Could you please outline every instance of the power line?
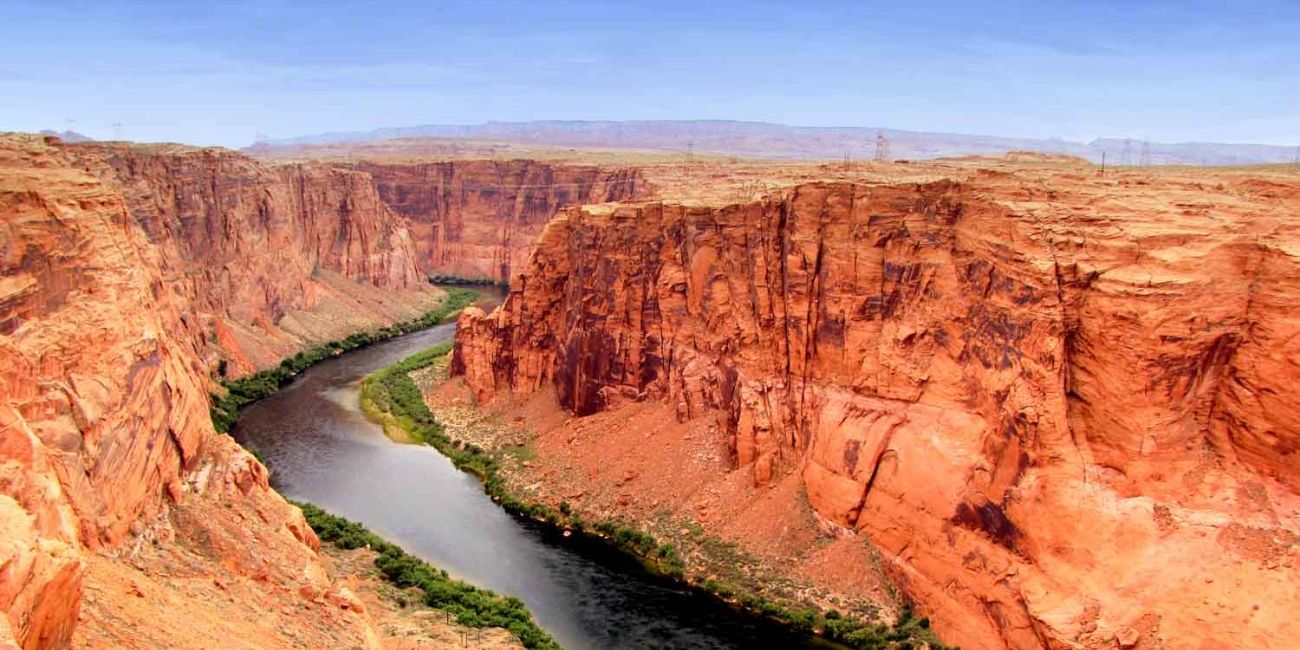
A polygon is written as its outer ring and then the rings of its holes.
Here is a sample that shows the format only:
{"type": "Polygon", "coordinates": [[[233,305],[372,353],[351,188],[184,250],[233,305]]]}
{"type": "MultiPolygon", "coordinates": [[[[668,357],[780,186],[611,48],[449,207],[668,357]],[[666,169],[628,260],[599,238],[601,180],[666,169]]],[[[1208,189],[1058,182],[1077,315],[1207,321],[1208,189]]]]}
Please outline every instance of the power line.
{"type": "Polygon", "coordinates": [[[632,178],[627,179],[594,181],[589,184],[578,183],[522,185],[508,186],[497,185],[493,186],[486,185],[480,186],[481,188],[496,189],[539,189],[569,187],[576,188],[588,187],[599,183],[603,183],[607,185],[615,185],[631,183],[635,184],[638,179],[632,178]]]}
{"type": "MultiPolygon", "coordinates": [[[[630,184],[634,186],[641,179],[633,178],[612,180],[598,180],[587,184],[579,183],[538,184],[520,185],[493,185],[487,184],[466,188],[474,191],[489,190],[499,190],[503,191],[510,190],[567,188],[590,188],[602,183],[607,187],[630,184]]],[[[234,187],[243,187],[256,184],[258,180],[247,178],[237,178],[230,180],[218,181],[214,184],[218,189],[234,187]]]]}
{"type": "Polygon", "coordinates": [[[633,178],[626,179],[593,181],[592,183],[568,183],[546,184],[514,185],[490,185],[486,184],[473,187],[468,189],[479,190],[483,189],[504,190],[537,189],[568,188],[580,188],[589,187],[602,183],[607,186],[615,186],[625,184],[631,184],[635,185],[639,179],[633,178]]]}
{"type": "Polygon", "coordinates": [[[687,148],[685,170],[685,175],[688,179],[692,178],[692,168],[694,160],[694,155],[693,153],[694,141],[687,141],[687,148]]]}

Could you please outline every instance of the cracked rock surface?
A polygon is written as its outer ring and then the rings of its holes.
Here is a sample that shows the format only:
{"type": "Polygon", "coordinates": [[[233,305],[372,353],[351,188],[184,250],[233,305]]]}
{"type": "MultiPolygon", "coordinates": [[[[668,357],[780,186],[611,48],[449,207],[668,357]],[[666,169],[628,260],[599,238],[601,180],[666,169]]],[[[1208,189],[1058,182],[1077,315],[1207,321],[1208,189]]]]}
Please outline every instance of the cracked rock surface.
{"type": "Polygon", "coordinates": [[[561,408],[581,417],[644,401],[664,402],[684,421],[710,418],[729,436],[730,468],[763,487],[798,476],[816,513],[843,529],[865,535],[883,554],[892,577],[950,642],[966,648],[1117,647],[1289,648],[1300,639],[1297,545],[1300,523],[1300,326],[1300,182],[1291,174],[1165,170],[1098,175],[1080,164],[1018,165],[1011,160],[945,164],[942,179],[800,183],[753,200],[638,203],[568,209],[548,224],[505,305],[490,314],[471,308],[461,317],[452,365],[480,401],[552,390],[561,408]]]}

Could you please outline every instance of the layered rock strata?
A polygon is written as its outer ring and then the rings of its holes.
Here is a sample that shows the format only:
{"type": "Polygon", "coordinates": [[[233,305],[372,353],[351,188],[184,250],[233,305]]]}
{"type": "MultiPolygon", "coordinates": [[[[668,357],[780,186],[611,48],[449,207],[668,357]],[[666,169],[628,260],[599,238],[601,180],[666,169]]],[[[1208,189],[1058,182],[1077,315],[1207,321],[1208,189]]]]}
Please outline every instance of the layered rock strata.
{"type": "MultiPolygon", "coordinates": [[[[321,293],[354,292],[356,304],[410,294],[377,315],[336,314],[338,326],[418,312],[437,298],[416,268],[404,222],[385,208],[362,173],[301,166],[268,168],[227,152],[113,145],[65,145],[53,139],[8,134],[0,138],[0,532],[0,647],[61,648],[78,636],[81,647],[148,647],[148,638],[129,638],[133,619],[143,623],[167,612],[211,613],[210,632],[238,624],[249,639],[267,633],[265,647],[292,647],[306,640],[376,648],[378,639],[354,601],[325,575],[315,551],[316,539],[299,512],[268,487],[266,470],[228,437],[214,434],[208,413],[209,372],[248,351],[229,330],[245,328],[274,343],[268,354],[300,349],[303,341],[289,336],[285,321],[310,313],[323,320],[321,293]],[[256,620],[221,621],[210,591],[235,580],[263,597],[264,616],[256,620]],[[132,606],[134,596],[113,591],[126,581],[138,595],[160,585],[175,587],[132,606]],[[139,579],[121,577],[127,565],[139,570],[139,579]],[[207,587],[182,590],[184,579],[207,587]],[[176,561],[149,562],[158,552],[176,561]],[[302,601],[303,611],[278,618],[302,601]],[[87,611],[82,595],[97,594],[87,611]],[[80,617],[94,629],[76,628],[80,617]]],[[[260,365],[253,359],[235,371],[260,365]]]]}
{"type": "Polygon", "coordinates": [[[667,400],[681,419],[715,418],[731,438],[732,465],[764,486],[796,473],[816,514],[846,534],[863,534],[885,554],[892,577],[951,642],[967,648],[1289,648],[1300,642],[1297,550],[1300,539],[1300,317],[1290,305],[1300,294],[1300,183],[1225,174],[1216,180],[1142,174],[1113,180],[1062,172],[1018,174],[1001,169],[980,171],[962,180],[890,185],[806,184],[757,202],[719,207],[643,204],[568,209],[548,225],[505,304],[491,314],[469,309],[460,320],[453,366],[481,399],[554,387],[560,405],[578,416],[613,409],[628,401],[667,400]]]}
{"type": "Polygon", "coordinates": [[[65,147],[74,165],[94,174],[124,197],[130,214],[157,252],[165,286],[183,305],[198,348],[218,375],[239,376],[274,364],[304,347],[415,315],[427,309],[434,294],[416,265],[417,253],[405,221],[387,208],[368,174],[316,163],[268,165],[229,150],[160,145],[85,144],[65,147]]]}
{"type": "Polygon", "coordinates": [[[429,274],[503,283],[526,264],[533,243],[547,221],[561,209],[577,205],[625,200],[646,192],[646,182],[634,168],[603,169],[595,166],[552,164],[530,160],[501,161],[454,161],[404,164],[369,162],[356,163],[355,168],[373,177],[381,197],[391,208],[409,220],[420,264],[429,274]]]}

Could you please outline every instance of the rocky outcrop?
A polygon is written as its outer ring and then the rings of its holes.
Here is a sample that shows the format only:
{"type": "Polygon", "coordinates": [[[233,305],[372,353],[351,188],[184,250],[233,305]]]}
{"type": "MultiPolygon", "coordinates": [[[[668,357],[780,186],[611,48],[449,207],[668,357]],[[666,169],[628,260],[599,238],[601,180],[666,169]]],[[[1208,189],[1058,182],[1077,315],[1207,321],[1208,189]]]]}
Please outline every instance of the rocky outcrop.
{"type": "Polygon", "coordinates": [[[642,194],[647,185],[637,170],[629,168],[605,169],[593,166],[551,164],[530,160],[501,161],[456,161],[406,164],[365,162],[357,163],[356,168],[372,176],[385,203],[410,221],[421,267],[431,274],[503,283],[526,264],[534,240],[548,220],[563,208],[584,204],[626,200],[642,194]]]}
{"type": "Polygon", "coordinates": [[[385,206],[368,174],[317,163],[269,165],[228,150],[163,145],[83,144],[65,148],[75,165],[94,174],[124,197],[129,213],[158,253],[164,288],[186,306],[185,316],[196,346],[217,375],[238,376],[275,364],[303,347],[420,314],[434,295],[415,263],[417,252],[404,221],[385,206]]]}
{"type": "MultiPolygon", "coordinates": [[[[0,531],[0,647],[65,648],[73,637],[87,585],[103,579],[92,567],[107,571],[127,560],[142,571],[141,546],[184,539],[189,564],[172,569],[248,578],[262,594],[331,590],[313,549],[317,542],[299,512],[268,487],[266,470],[228,437],[215,434],[208,413],[209,359],[240,355],[235,328],[258,328],[267,338],[282,337],[289,350],[302,343],[285,337],[285,321],[312,314],[314,292],[347,291],[383,297],[410,290],[410,312],[435,297],[416,269],[403,221],[385,209],[362,173],[301,166],[267,168],[223,151],[73,144],[32,136],[0,136],[0,531]]],[[[285,625],[316,625],[319,639],[372,648],[374,635],[363,615],[330,611],[287,618],[285,625]]],[[[96,601],[95,619],[130,626],[113,593],[96,601]]],[[[177,590],[149,603],[185,611],[186,598],[205,598],[177,590]]],[[[142,647],[145,641],[116,637],[87,647],[142,647]]]]}
{"type": "Polygon", "coordinates": [[[652,204],[568,209],[547,226],[507,302],[490,315],[472,308],[461,317],[452,367],[483,399],[553,387],[562,406],[581,416],[631,400],[668,400],[681,419],[715,417],[730,436],[734,466],[763,486],[797,473],[817,514],[846,533],[866,535],[884,554],[891,575],[948,640],[967,648],[1293,647],[1300,637],[1296,621],[1300,498],[1299,317],[1287,305],[1300,295],[1300,232],[1294,223],[1300,184],[1225,175],[1219,179],[1150,176],[1106,182],[1060,172],[990,170],[965,179],[905,185],[807,184],[759,202],[715,208],[652,204]]]}

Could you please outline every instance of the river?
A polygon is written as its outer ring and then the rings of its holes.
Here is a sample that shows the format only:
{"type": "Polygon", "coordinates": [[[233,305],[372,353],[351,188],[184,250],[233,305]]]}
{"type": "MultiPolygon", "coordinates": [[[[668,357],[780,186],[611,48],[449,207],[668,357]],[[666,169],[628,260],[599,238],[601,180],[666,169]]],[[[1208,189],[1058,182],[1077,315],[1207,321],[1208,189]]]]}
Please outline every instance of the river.
{"type": "Polygon", "coordinates": [[[283,390],[245,409],[233,433],[239,441],[257,447],[273,471],[273,485],[290,499],[310,501],[332,512],[357,521],[458,578],[522,599],[544,627],[568,650],[621,649],[823,648],[827,645],[743,613],[645,572],[638,562],[593,542],[563,537],[539,525],[512,517],[486,497],[477,479],[458,470],[432,447],[394,444],[359,411],[359,380],[368,374],[453,336],[454,324],[446,324],[367,347],[316,365],[283,390]]]}

